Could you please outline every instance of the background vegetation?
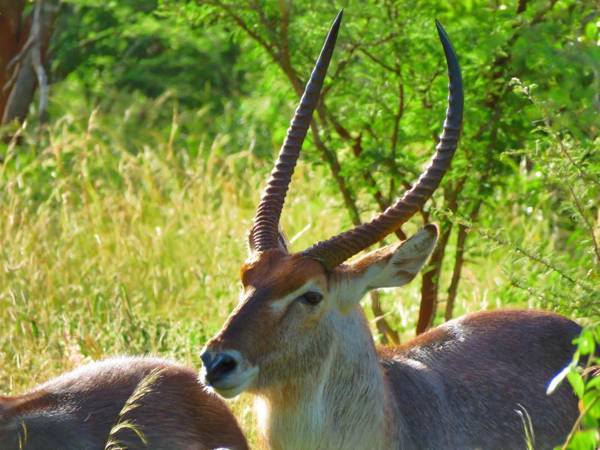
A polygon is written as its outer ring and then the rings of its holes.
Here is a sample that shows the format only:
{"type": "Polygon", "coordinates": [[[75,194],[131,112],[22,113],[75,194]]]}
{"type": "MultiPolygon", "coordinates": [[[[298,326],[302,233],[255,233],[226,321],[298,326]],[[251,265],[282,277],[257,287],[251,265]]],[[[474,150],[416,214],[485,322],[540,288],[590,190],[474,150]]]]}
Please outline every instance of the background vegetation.
{"type": "MultiPolygon", "coordinates": [[[[0,102],[5,122],[0,150],[0,201],[4,206],[0,221],[0,392],[19,392],[84,361],[114,354],[158,353],[199,367],[198,350],[219,327],[238,298],[238,267],[246,255],[246,236],[261,190],[326,30],[339,7],[345,7],[345,18],[324,95],[293,183],[282,221],[297,250],[372,216],[409,187],[431,154],[444,112],[446,94],[445,65],[432,20],[437,17],[445,26],[459,54],[466,92],[465,132],[451,171],[429,205],[398,234],[410,234],[428,220],[441,224],[441,240],[422,278],[400,292],[386,291],[365,301],[378,342],[398,341],[465,312],[504,307],[553,309],[590,328],[582,355],[600,338],[600,136],[600,14],[594,3],[574,0],[417,2],[391,1],[294,2],[150,0],[39,0],[35,3],[0,1],[0,22],[12,14],[20,20],[12,50],[0,48],[3,89],[0,102]],[[40,53],[50,88],[26,103],[25,115],[6,116],[11,107],[10,94],[30,79],[30,100],[40,77],[25,78],[25,71],[40,75],[35,52],[40,53]],[[33,45],[26,45],[35,28],[35,12],[51,11],[33,45]]],[[[573,366],[568,379],[581,391],[584,430],[571,441],[572,448],[594,448],[600,415],[599,384],[573,366]]],[[[246,399],[234,406],[246,430],[254,429],[246,399]]]]}

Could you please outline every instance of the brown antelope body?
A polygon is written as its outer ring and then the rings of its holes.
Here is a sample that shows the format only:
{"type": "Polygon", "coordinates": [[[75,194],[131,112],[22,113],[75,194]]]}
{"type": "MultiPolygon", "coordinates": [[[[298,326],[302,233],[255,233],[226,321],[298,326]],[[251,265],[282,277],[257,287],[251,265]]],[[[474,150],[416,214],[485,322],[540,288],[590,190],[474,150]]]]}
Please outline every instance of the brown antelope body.
{"type": "Polygon", "coordinates": [[[45,383],[25,395],[13,397],[0,397],[0,449],[8,450],[103,450],[110,438],[120,446],[114,448],[168,450],[201,450],[218,448],[247,449],[246,441],[234,417],[221,399],[206,390],[198,380],[194,371],[167,361],[153,358],[127,358],[123,357],[90,364],[45,383]],[[124,406],[129,399],[134,405],[128,410],[124,406]]]}
{"type": "Polygon", "coordinates": [[[431,253],[437,238],[437,227],[429,224],[405,242],[376,250],[350,262],[344,262],[396,230],[418,210],[436,189],[456,149],[462,123],[463,97],[461,77],[456,56],[442,27],[437,23],[448,66],[450,92],[446,118],[434,158],[419,180],[398,202],[371,221],[298,253],[290,253],[278,231],[279,220],[291,175],[316,104],[337,35],[341,18],[341,12],[331,29],[296,113],[260,204],[249,236],[251,256],[241,268],[242,293],[239,303],[218,335],[209,341],[202,356],[204,380],[224,397],[233,397],[246,390],[255,396],[259,424],[271,449],[467,449],[506,450],[526,448],[524,425],[531,416],[535,449],[549,449],[563,441],[577,415],[576,398],[565,385],[548,397],[545,388],[555,374],[568,363],[573,351],[571,341],[581,331],[576,323],[554,314],[542,312],[510,311],[476,313],[444,324],[399,347],[376,348],[359,301],[370,289],[401,286],[414,278],[431,253]]]}

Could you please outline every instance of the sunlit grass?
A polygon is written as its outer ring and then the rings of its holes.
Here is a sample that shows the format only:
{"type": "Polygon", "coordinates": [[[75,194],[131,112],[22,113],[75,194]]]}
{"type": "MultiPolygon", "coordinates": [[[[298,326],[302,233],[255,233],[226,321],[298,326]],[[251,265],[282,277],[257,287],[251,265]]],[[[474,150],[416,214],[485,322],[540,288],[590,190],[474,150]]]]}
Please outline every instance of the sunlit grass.
{"type": "MultiPolygon", "coordinates": [[[[63,123],[50,131],[50,138],[37,157],[14,153],[5,164],[0,185],[3,213],[0,217],[0,319],[3,325],[0,335],[0,392],[17,393],[85,362],[117,354],[158,354],[177,359],[199,369],[199,351],[209,336],[216,332],[237,300],[239,292],[238,270],[246,255],[246,236],[267,168],[246,153],[225,156],[217,141],[205,151],[206,156],[190,159],[182,149],[168,149],[166,143],[140,149],[136,155],[122,149],[118,140],[104,142],[105,130],[92,122],[85,131],[63,123]]],[[[323,177],[300,164],[283,224],[298,247],[310,243],[309,233],[295,236],[307,226],[327,235],[339,229],[343,214],[329,195],[320,195],[326,189],[323,177]]],[[[243,423],[251,419],[244,398],[234,406],[243,423]]],[[[244,429],[253,429],[247,422],[244,429]]]]}

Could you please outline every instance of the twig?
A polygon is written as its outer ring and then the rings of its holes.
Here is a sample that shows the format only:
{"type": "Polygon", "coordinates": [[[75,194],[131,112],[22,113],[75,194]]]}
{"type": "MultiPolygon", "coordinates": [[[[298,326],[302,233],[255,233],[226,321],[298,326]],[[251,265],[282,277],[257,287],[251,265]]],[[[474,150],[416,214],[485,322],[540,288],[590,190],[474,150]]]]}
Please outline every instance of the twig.
{"type": "Polygon", "coordinates": [[[32,35],[34,38],[34,43],[31,49],[31,61],[37,77],[39,90],[40,90],[39,105],[39,112],[40,122],[44,122],[48,103],[48,97],[49,93],[47,76],[42,63],[41,50],[42,31],[41,28],[41,11],[43,7],[43,0],[38,0],[34,14],[34,18],[32,28],[32,35]]]}
{"type": "Polygon", "coordinates": [[[144,445],[147,446],[147,440],[142,431],[137,428],[136,425],[126,418],[127,414],[138,407],[143,406],[140,402],[143,398],[153,392],[154,387],[164,373],[164,369],[154,369],[140,381],[131,395],[125,403],[119,414],[118,420],[112,427],[109,433],[108,439],[103,450],[124,450],[125,448],[122,443],[118,440],[117,435],[124,430],[130,430],[135,433],[144,445]]]}
{"type": "Polygon", "coordinates": [[[382,343],[387,345],[390,341],[396,345],[400,343],[400,339],[398,334],[389,324],[385,318],[385,314],[381,305],[379,291],[375,290],[370,292],[371,308],[375,317],[374,321],[377,329],[382,337],[382,343]]]}
{"type": "Polygon", "coordinates": [[[241,18],[241,17],[235,14],[230,6],[220,1],[216,0],[210,2],[222,8],[228,16],[253,39],[258,43],[275,59],[277,59],[277,53],[272,45],[266,41],[257,33],[252,30],[241,18]]]}
{"type": "Polygon", "coordinates": [[[352,222],[356,225],[362,223],[353,193],[349,190],[341,174],[341,167],[338,159],[334,152],[327,147],[320,138],[317,124],[314,119],[311,124],[311,128],[315,147],[320,150],[323,156],[328,163],[333,176],[341,192],[344,203],[350,215],[352,222]]]}
{"type": "Polygon", "coordinates": [[[442,223],[440,236],[437,244],[433,252],[426,270],[422,277],[421,290],[421,301],[416,329],[416,335],[421,334],[432,326],[436,313],[437,309],[439,285],[439,279],[446,249],[453,226],[452,222],[447,220],[442,223]]]}
{"type": "Polygon", "coordinates": [[[544,258],[534,254],[517,245],[499,237],[491,234],[481,229],[478,229],[479,234],[501,245],[509,247],[526,257],[553,271],[570,283],[575,286],[579,286],[588,292],[593,292],[590,288],[577,282],[575,279],[560,269],[544,258]]]}
{"type": "Polygon", "coordinates": [[[13,67],[21,63],[27,52],[33,45],[36,37],[36,33],[31,33],[22,48],[9,62],[6,67],[7,72],[13,68],[13,67]]]}
{"type": "Polygon", "coordinates": [[[359,47],[358,50],[360,51],[372,61],[384,69],[397,75],[399,75],[398,69],[395,67],[389,65],[374,55],[363,47],[359,47]]]}
{"type": "Polygon", "coordinates": [[[567,450],[569,445],[580,426],[583,419],[592,408],[600,399],[600,397],[596,397],[591,401],[579,415],[576,420],[565,442],[561,448],[561,450],[567,450]]]}

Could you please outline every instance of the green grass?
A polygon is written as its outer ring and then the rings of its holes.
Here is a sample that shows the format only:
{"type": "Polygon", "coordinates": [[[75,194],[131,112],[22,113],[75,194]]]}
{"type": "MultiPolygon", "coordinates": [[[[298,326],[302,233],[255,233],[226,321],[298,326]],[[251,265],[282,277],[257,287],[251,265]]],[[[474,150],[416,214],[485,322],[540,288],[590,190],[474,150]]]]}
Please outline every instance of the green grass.
{"type": "MultiPolygon", "coordinates": [[[[199,351],[208,338],[217,331],[236,302],[239,293],[238,270],[246,255],[246,235],[270,165],[221,137],[192,150],[176,145],[177,123],[163,133],[141,128],[134,137],[130,136],[132,127],[92,113],[87,119],[61,119],[38,140],[33,133],[26,133],[21,146],[8,148],[7,161],[0,169],[0,200],[4,208],[0,218],[0,368],[0,393],[16,394],[87,361],[122,354],[153,354],[173,358],[199,369],[199,351]]],[[[284,213],[283,225],[297,250],[339,231],[349,223],[325,171],[299,164],[284,213]]],[[[456,307],[458,313],[502,306],[499,300],[508,280],[500,268],[502,249],[487,249],[475,261],[467,260],[456,307]]],[[[404,289],[384,292],[383,301],[390,320],[406,339],[412,336],[418,310],[419,284],[417,280],[404,289]]],[[[249,399],[243,396],[232,405],[251,441],[256,440],[249,399]]],[[[532,227],[528,232],[537,233],[541,228],[532,227]]]]}

